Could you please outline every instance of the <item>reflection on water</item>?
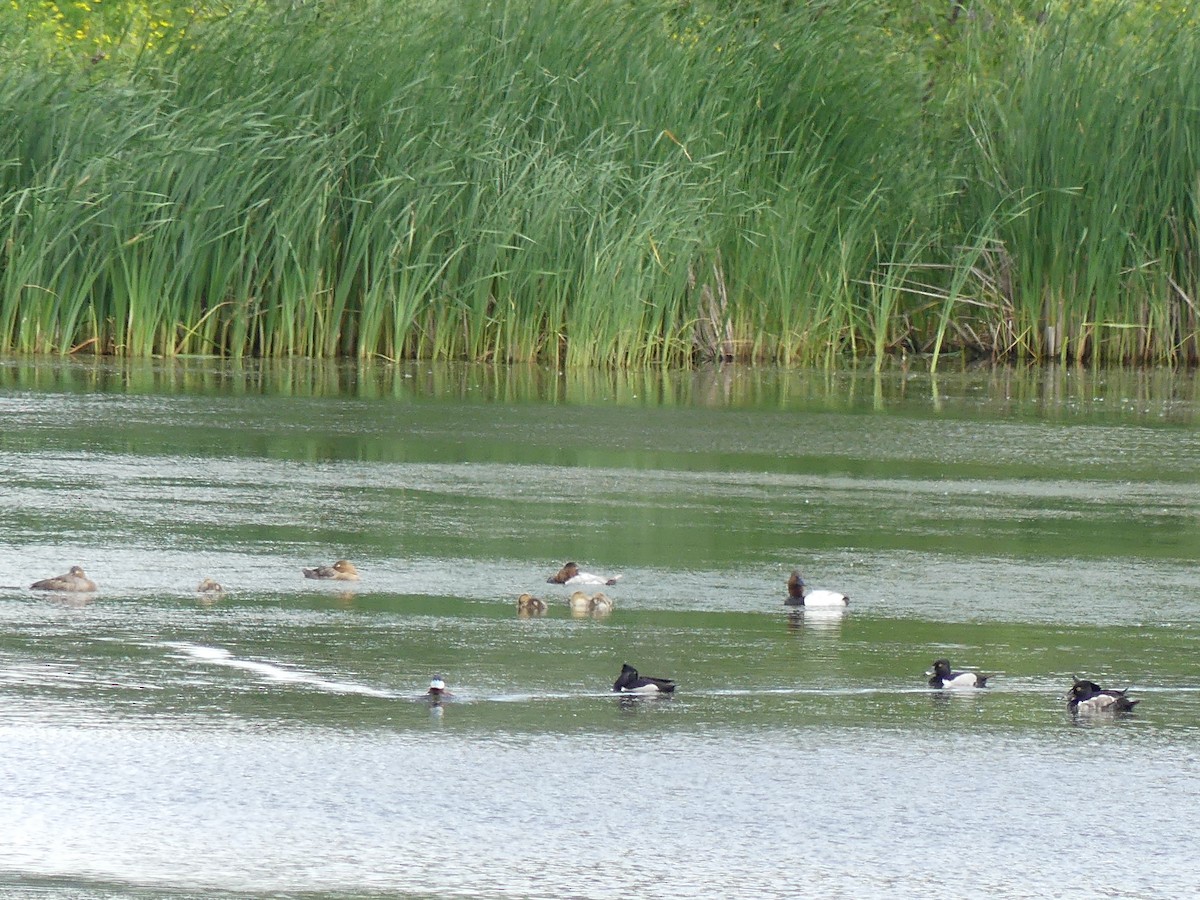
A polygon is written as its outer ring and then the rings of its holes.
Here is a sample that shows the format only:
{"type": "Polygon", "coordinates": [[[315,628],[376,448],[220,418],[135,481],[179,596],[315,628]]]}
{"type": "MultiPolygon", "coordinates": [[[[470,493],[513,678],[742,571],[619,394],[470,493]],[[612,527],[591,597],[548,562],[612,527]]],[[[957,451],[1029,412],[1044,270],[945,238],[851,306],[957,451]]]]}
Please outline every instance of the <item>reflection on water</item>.
{"type": "Polygon", "coordinates": [[[1162,372],[1008,369],[783,372],[730,367],[685,373],[614,373],[423,365],[0,361],[0,887],[0,894],[273,896],[752,897],[941,895],[1190,896],[1196,877],[1185,816],[1200,760],[1200,447],[1195,376],[1162,372]],[[1069,715],[1063,693],[1079,676],[1126,687],[1142,701],[1131,716],[1095,722],[1069,715]],[[795,567],[855,598],[849,610],[785,607],[786,576],[795,567]],[[572,606],[572,589],[544,581],[567,558],[624,578],[572,606]],[[923,672],[940,656],[994,674],[986,690],[932,691],[923,672]],[[677,680],[672,696],[614,695],[610,686],[623,661],[677,680]],[[1082,833],[1155,852],[1119,855],[1099,870],[1087,856],[1044,852],[1082,833]],[[55,596],[27,589],[34,579],[76,563],[99,583],[96,594],[55,596]],[[304,579],[302,566],[353,558],[362,580],[340,585],[304,579]],[[938,853],[937,823],[971,837],[970,853],[938,853]],[[543,599],[545,609],[514,606],[523,592],[543,599]],[[225,592],[197,592],[203,578],[219,580],[225,592]],[[429,696],[435,672],[453,695],[429,696]]]}
{"type": "MultiPolygon", "coordinates": [[[[930,374],[917,357],[874,373],[871,367],[801,370],[725,366],[700,368],[692,371],[572,369],[561,370],[539,366],[446,365],[365,360],[352,363],[304,360],[257,361],[190,358],[152,361],[78,357],[69,362],[32,358],[0,359],[0,389],[19,392],[152,396],[201,395],[420,401],[463,401],[471,403],[537,403],[648,408],[860,409],[924,406],[939,413],[956,412],[1032,416],[1053,419],[1113,415],[1125,420],[1196,422],[1200,385],[1195,372],[1139,368],[1027,367],[990,363],[955,364],[944,356],[936,374],[930,374]]],[[[18,393],[3,399],[0,411],[17,413],[43,406],[18,393]]]]}
{"type": "Polygon", "coordinates": [[[795,631],[804,630],[811,632],[835,635],[839,632],[846,613],[845,609],[830,608],[826,609],[818,608],[797,609],[789,609],[786,614],[788,628],[795,631]]]}

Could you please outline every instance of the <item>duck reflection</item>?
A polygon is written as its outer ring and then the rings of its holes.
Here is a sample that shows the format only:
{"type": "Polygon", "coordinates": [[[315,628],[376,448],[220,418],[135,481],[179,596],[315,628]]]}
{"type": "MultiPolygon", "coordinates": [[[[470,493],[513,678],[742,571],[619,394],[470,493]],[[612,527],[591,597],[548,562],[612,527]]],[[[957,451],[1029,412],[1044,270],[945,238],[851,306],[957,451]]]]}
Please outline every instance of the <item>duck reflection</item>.
{"type": "Polygon", "coordinates": [[[838,635],[847,611],[843,608],[813,608],[789,609],[787,615],[787,630],[798,632],[805,631],[813,633],[833,635],[838,635]]]}

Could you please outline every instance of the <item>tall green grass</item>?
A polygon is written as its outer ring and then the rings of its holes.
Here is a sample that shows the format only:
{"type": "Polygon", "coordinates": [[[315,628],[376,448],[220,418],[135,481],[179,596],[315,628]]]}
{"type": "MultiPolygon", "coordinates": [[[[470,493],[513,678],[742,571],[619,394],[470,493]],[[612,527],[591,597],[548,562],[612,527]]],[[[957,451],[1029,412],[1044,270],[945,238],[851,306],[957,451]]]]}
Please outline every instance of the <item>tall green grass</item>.
{"type": "Polygon", "coordinates": [[[1200,58],[1195,19],[1153,18],[1136,12],[1068,16],[1035,34],[1035,42],[1013,60],[1005,85],[992,85],[973,100],[973,144],[964,151],[968,181],[955,213],[979,223],[998,210],[989,248],[972,264],[979,268],[971,280],[987,310],[969,314],[997,337],[996,350],[1030,357],[1122,361],[1195,361],[1198,320],[1195,305],[1200,287],[1200,258],[1196,257],[1197,177],[1200,167],[1200,58]]]}
{"type": "Polygon", "coordinates": [[[881,4],[715,7],[664,2],[630,5],[584,0],[462,0],[453,4],[379,2],[253,6],[225,20],[198,23],[174,52],[57,69],[28,54],[0,64],[0,106],[14,125],[0,134],[0,349],[32,353],[420,358],[616,366],[675,365],[722,358],[801,364],[903,352],[969,352],[1124,361],[1193,359],[1197,349],[1197,124],[1200,65],[1193,22],[1098,14],[1037,25],[997,50],[985,22],[955,21],[956,56],[930,79],[930,58],[910,36],[897,35],[881,4]]]}

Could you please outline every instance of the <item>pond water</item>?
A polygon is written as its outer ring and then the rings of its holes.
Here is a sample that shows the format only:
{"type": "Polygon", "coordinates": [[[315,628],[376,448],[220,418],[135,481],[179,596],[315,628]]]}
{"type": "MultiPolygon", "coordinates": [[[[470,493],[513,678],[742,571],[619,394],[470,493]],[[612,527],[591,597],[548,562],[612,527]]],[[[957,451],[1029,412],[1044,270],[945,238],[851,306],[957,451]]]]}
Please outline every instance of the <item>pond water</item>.
{"type": "Polygon", "coordinates": [[[609,373],[416,365],[239,364],[200,360],[134,364],[0,360],[0,896],[93,897],[547,897],[1191,896],[1200,873],[1188,822],[1200,801],[1200,383],[1188,372],[981,368],[949,372],[791,372],[732,368],[691,373],[609,373]],[[545,581],[567,560],[616,576],[611,616],[572,615],[566,588],[545,581]],[[1129,690],[1141,703],[1123,719],[1072,718],[1062,697],[1076,675],[1129,690]],[[845,613],[786,610],[784,581],[797,566],[811,584],[851,594],[845,613]],[[679,682],[672,698],[618,698],[609,690],[623,662],[679,682]],[[924,672],[940,657],[992,674],[986,691],[928,689],[924,672]],[[87,596],[30,591],[30,582],[80,564],[100,588],[87,596]],[[353,559],[360,582],[305,580],[300,568],[353,559]],[[514,600],[528,590],[550,604],[544,616],[518,617],[514,600]],[[454,696],[432,707],[423,692],[438,673],[454,696]],[[217,598],[195,592],[204,576],[227,586],[217,598]]]}

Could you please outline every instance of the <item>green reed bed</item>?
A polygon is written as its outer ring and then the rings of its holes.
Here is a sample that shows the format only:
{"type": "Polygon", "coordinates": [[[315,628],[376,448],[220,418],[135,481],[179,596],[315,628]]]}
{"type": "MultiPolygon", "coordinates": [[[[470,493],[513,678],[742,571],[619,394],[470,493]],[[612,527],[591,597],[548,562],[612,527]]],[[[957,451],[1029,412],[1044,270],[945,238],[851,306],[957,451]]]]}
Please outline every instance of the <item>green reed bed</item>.
{"type": "Polygon", "coordinates": [[[841,7],[641,4],[635,8],[586,0],[467,0],[453,4],[268,5],[195,23],[173,48],[56,66],[29,52],[0,65],[0,105],[14,125],[0,135],[0,346],[20,352],[432,358],[635,366],[727,358],[805,365],[855,355],[962,350],[1072,359],[1185,359],[1196,355],[1198,62],[1192,28],[1166,25],[1146,14],[1054,20],[1004,32],[1004,45],[977,19],[955,21],[952,51],[937,58],[879,2],[841,7]]]}
{"type": "Polygon", "coordinates": [[[1198,260],[1195,254],[1200,120],[1200,64],[1194,19],[1153,19],[1134,14],[1066,18],[1037,33],[1030,48],[1013,61],[1007,82],[974,99],[974,144],[964,156],[970,176],[955,214],[980,220],[992,209],[1000,210],[989,248],[980,255],[973,286],[987,310],[970,313],[993,337],[999,351],[1039,357],[1133,361],[1196,360],[1198,260]]]}

